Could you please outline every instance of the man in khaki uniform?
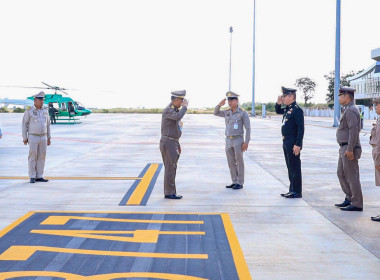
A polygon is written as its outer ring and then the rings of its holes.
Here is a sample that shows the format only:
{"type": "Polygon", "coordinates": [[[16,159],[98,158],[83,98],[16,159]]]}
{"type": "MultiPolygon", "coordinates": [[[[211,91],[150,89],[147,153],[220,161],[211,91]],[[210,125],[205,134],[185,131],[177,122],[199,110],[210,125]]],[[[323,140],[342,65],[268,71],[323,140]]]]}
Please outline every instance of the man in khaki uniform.
{"type": "MultiPolygon", "coordinates": [[[[380,118],[378,118],[372,129],[370,138],[370,142],[369,142],[372,147],[372,153],[375,169],[375,184],[376,186],[380,186],[380,118]]],[[[375,107],[376,113],[376,114],[380,115],[380,98],[378,98],[373,101],[375,107]]],[[[371,220],[375,221],[380,222],[380,215],[379,215],[375,217],[371,217],[371,220]]]]}
{"type": "Polygon", "coordinates": [[[225,129],[226,141],[226,145],[225,149],[229,168],[232,181],[231,185],[226,186],[226,188],[239,189],[243,188],[244,182],[244,165],[243,152],[247,151],[251,132],[250,122],[248,114],[244,109],[239,107],[238,102],[239,102],[237,93],[232,92],[227,92],[226,94],[228,101],[229,109],[225,110],[219,110],[225,103],[226,99],[224,99],[214,108],[214,116],[225,117],[226,131],[225,129]],[[246,132],[244,137],[244,127],[246,132]]]}
{"type": "Polygon", "coordinates": [[[176,187],[175,180],[177,167],[177,163],[181,153],[181,147],[179,143],[179,139],[182,134],[182,129],[183,125],[181,120],[187,111],[188,101],[184,98],[187,91],[183,90],[181,91],[173,91],[172,93],[171,102],[164,110],[162,114],[161,132],[160,149],[165,167],[164,180],[164,194],[166,199],[181,199],[182,196],[176,194],[176,187]]]}
{"type": "Polygon", "coordinates": [[[34,105],[25,111],[22,123],[22,133],[23,141],[25,145],[29,144],[29,151],[28,162],[30,183],[41,182],[48,182],[48,180],[43,178],[44,167],[45,163],[47,145],[48,147],[51,143],[50,124],[49,114],[47,109],[43,107],[45,95],[42,91],[34,96],[34,105]]]}
{"type": "Polygon", "coordinates": [[[361,128],[361,119],[359,111],[354,102],[354,95],[355,89],[347,87],[340,87],[339,92],[339,101],[342,106],[341,113],[340,123],[336,133],[337,141],[340,147],[339,152],[339,158],[337,172],[341,187],[346,196],[344,202],[339,204],[334,205],[345,211],[363,211],[363,199],[360,180],[358,160],[360,157],[362,152],[359,135],[361,128]]]}

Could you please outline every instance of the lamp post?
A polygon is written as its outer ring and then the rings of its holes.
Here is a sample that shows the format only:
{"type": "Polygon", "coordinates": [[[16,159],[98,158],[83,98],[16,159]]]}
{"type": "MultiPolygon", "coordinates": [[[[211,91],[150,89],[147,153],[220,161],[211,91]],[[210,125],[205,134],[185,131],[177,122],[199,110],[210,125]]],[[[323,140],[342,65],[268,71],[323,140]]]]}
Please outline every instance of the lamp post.
{"type": "Polygon", "coordinates": [[[338,94],[339,90],[340,82],[340,42],[341,20],[341,0],[337,0],[336,15],[336,39],[335,60],[335,70],[334,91],[334,120],[333,127],[338,127],[338,121],[340,117],[340,107],[338,94]]]}
{"type": "Polygon", "coordinates": [[[256,0],[254,0],[253,17],[253,64],[252,83],[252,108],[251,115],[254,116],[255,116],[255,31],[256,13],[256,0]]]}

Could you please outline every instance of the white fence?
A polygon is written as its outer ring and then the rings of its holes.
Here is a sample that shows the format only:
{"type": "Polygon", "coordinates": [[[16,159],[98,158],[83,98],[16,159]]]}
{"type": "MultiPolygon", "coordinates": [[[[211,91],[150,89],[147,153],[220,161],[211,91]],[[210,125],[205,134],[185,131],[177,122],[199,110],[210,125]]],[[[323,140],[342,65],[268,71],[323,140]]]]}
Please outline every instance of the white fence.
{"type": "MultiPolygon", "coordinates": [[[[334,110],[332,109],[321,109],[315,108],[311,109],[307,108],[308,109],[304,109],[304,114],[305,116],[318,117],[332,117],[333,119],[334,114],[334,110]]],[[[374,110],[369,111],[369,107],[366,107],[362,105],[358,105],[359,108],[361,108],[364,114],[364,119],[377,119],[378,115],[376,114],[374,110]]]]}

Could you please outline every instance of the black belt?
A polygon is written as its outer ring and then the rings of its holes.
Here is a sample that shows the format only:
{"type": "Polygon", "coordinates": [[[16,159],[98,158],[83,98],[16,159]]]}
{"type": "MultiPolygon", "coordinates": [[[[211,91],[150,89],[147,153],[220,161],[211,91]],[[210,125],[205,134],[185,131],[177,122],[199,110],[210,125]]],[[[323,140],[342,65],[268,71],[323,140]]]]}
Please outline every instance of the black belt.
{"type": "Polygon", "coordinates": [[[174,140],[173,141],[179,142],[179,139],[174,138],[163,135],[161,136],[170,140],[174,140]]]}
{"type": "Polygon", "coordinates": [[[283,141],[284,140],[292,138],[296,138],[296,136],[282,136],[283,141]]]}
{"type": "MultiPolygon", "coordinates": [[[[342,147],[348,145],[348,142],[341,142],[343,143],[338,143],[340,147],[342,147]]],[[[356,146],[353,148],[361,148],[361,146],[356,146]]]]}

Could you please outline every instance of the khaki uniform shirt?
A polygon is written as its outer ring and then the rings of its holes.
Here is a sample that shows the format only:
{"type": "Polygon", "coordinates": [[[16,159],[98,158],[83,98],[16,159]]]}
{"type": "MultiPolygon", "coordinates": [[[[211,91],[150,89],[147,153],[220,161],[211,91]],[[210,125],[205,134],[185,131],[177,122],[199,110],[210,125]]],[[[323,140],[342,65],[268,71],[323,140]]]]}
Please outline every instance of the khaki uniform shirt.
{"type": "Polygon", "coordinates": [[[360,142],[359,133],[361,129],[361,120],[359,111],[357,107],[354,103],[354,100],[348,104],[342,107],[342,112],[339,126],[336,133],[337,143],[348,143],[347,150],[352,152],[355,146],[360,146],[360,142]]]}
{"type": "Polygon", "coordinates": [[[183,125],[181,121],[187,110],[187,106],[181,106],[183,107],[179,110],[176,106],[174,106],[171,102],[164,110],[162,114],[161,131],[161,135],[173,138],[178,139],[181,137],[182,131],[182,127],[183,125]]]}
{"type": "Polygon", "coordinates": [[[224,110],[220,110],[221,106],[217,105],[214,110],[214,115],[224,117],[226,126],[225,134],[227,137],[232,136],[244,136],[244,130],[243,125],[246,131],[245,138],[245,143],[249,144],[250,138],[251,130],[249,117],[247,112],[243,109],[238,106],[234,114],[231,109],[224,110]]]}
{"type": "Polygon", "coordinates": [[[376,125],[372,128],[371,133],[370,140],[369,144],[373,146],[373,154],[374,162],[376,166],[380,166],[380,118],[378,118],[376,122],[376,125]]]}
{"type": "Polygon", "coordinates": [[[22,134],[23,140],[27,140],[28,138],[28,134],[47,135],[47,138],[51,138],[50,129],[50,120],[48,111],[46,108],[42,108],[39,110],[33,105],[25,111],[23,118],[22,125],[22,134]]]}

